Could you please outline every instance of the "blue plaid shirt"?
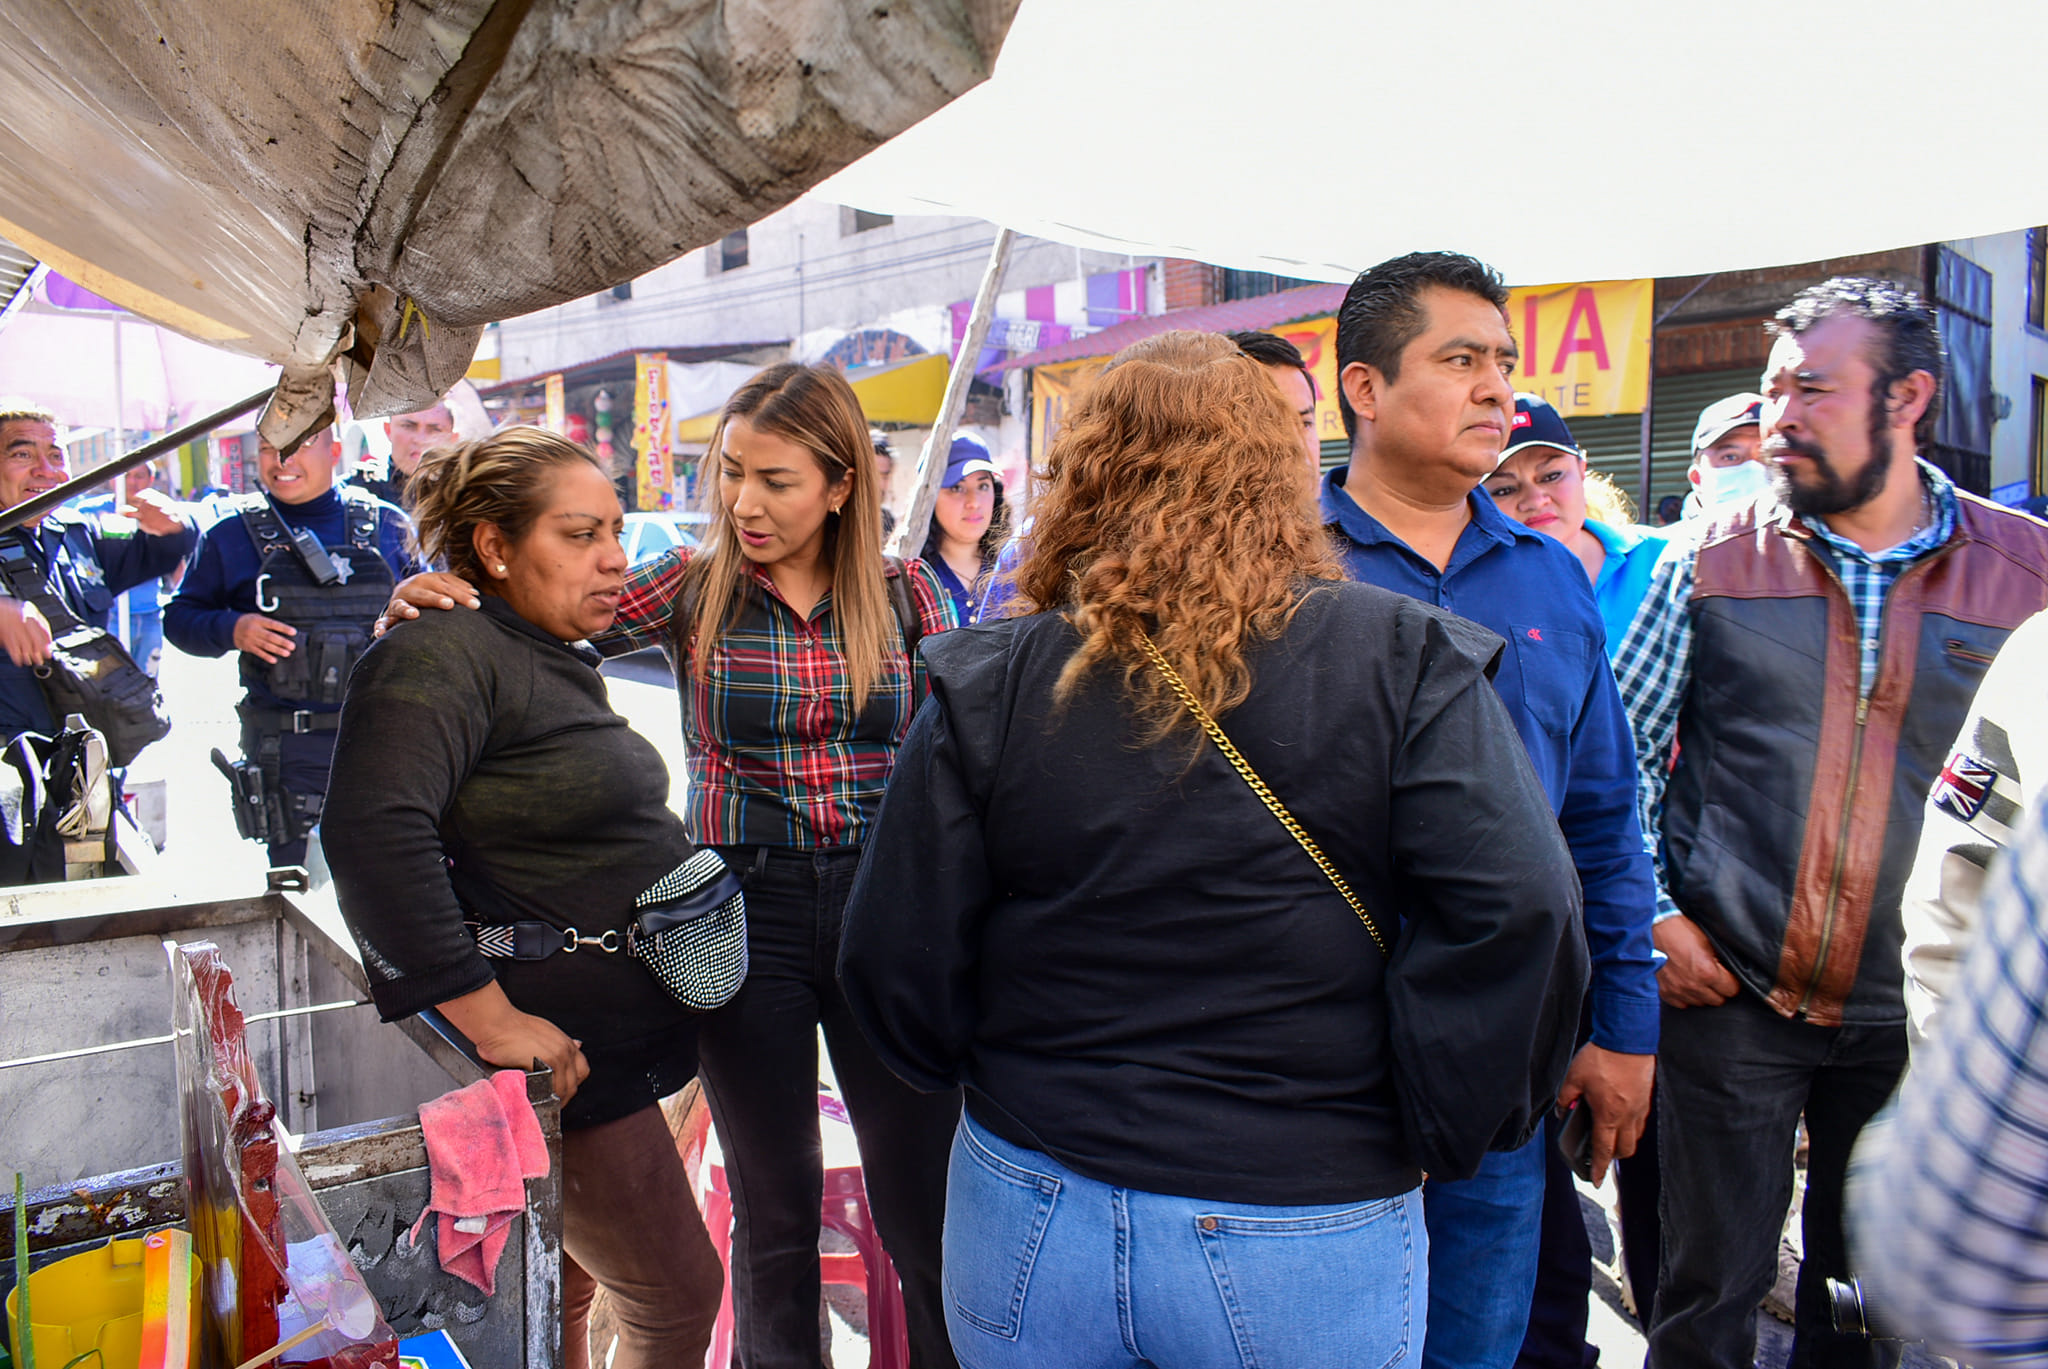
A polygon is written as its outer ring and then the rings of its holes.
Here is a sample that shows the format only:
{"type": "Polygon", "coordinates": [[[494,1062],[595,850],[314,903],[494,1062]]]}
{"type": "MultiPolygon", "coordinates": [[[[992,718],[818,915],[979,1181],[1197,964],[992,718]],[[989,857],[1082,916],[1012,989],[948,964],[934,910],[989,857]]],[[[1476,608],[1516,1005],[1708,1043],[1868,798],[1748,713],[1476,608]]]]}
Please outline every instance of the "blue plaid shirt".
{"type": "MultiPolygon", "coordinates": [[[[1661,806],[1680,714],[1692,675],[1693,627],[1689,609],[1700,538],[1681,535],[1659,561],[1641,606],[1613,656],[1614,671],[1634,734],[1638,769],[1638,803],[1644,839],[1657,863],[1658,920],[1678,912],[1666,888],[1661,852],[1661,806]]],[[[1801,517],[1848,594],[1860,639],[1860,693],[1867,698],[1879,666],[1883,604],[1897,578],[1910,566],[1947,542],[1956,528],[1957,504],[1953,484],[1933,465],[1917,462],[1935,516],[1931,524],[1901,544],[1874,554],[1831,531],[1819,517],[1801,517]]]]}
{"type": "Polygon", "coordinates": [[[2048,1358],[2048,809],[2037,809],[2027,818],[2019,844],[1993,868],[1985,896],[1983,930],[1965,957],[1959,980],[1929,1041],[1915,1053],[1892,1115],[1882,1115],[1862,1136],[1850,1177],[1849,1214],[1856,1266],[1869,1285],[1871,1303],[1899,1333],[1918,1337],[1967,1364],[2041,1363],[2048,1358]]]}

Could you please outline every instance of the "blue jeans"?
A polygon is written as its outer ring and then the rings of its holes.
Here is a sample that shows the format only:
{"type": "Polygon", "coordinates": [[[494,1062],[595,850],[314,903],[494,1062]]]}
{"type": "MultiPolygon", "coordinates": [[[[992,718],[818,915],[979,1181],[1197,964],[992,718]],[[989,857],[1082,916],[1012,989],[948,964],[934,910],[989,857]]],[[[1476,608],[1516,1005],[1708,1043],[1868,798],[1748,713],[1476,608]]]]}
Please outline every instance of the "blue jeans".
{"type": "Polygon", "coordinates": [[[951,1153],[944,1239],[943,1285],[949,1331],[960,1363],[969,1369],[1220,1369],[1225,1365],[1276,1369],[1418,1369],[1427,1295],[1427,1240],[1419,1190],[1391,1198],[1324,1206],[1284,1207],[1223,1203],[1119,1188],[1080,1176],[1043,1153],[1011,1145],[963,1115],[951,1153]]]}
{"type": "Polygon", "coordinates": [[[1459,1181],[1429,1181],[1425,1186],[1430,1261],[1428,1331],[1422,1358],[1423,1369],[1506,1369],[1514,1363],[1525,1337],[1536,1279],[1545,1183],[1544,1128],[1515,1152],[1488,1152],[1474,1177],[1459,1181]]]}

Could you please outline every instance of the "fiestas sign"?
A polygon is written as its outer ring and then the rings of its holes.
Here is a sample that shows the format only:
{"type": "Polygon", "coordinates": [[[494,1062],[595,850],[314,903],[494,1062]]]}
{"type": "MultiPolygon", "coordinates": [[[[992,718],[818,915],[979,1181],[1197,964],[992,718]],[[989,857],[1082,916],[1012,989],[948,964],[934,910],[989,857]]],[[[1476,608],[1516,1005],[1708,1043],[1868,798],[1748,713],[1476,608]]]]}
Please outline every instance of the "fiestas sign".
{"type": "Polygon", "coordinates": [[[666,353],[636,354],[635,430],[638,506],[644,510],[666,509],[672,506],[671,434],[666,353]]]}
{"type": "Polygon", "coordinates": [[[1522,353],[1512,382],[1516,390],[1541,395],[1566,418],[1642,412],[1647,402],[1650,376],[1650,342],[1653,319],[1654,280],[1641,280],[1528,287],[1512,290],[1507,308],[1508,320],[1522,353]]]}
{"type": "MultiPolygon", "coordinates": [[[[1542,395],[1566,418],[1642,412],[1648,398],[1654,281],[1642,280],[1527,287],[1511,291],[1507,318],[1521,350],[1521,360],[1511,381],[1516,390],[1542,395]]],[[[1345,439],[1338,399],[1335,319],[1327,316],[1274,325],[1264,329],[1292,342],[1306,361],[1317,395],[1317,433],[1322,442],[1345,439]]],[[[1073,398],[1107,364],[1106,356],[1033,367],[1030,459],[1039,468],[1073,398]]]]}

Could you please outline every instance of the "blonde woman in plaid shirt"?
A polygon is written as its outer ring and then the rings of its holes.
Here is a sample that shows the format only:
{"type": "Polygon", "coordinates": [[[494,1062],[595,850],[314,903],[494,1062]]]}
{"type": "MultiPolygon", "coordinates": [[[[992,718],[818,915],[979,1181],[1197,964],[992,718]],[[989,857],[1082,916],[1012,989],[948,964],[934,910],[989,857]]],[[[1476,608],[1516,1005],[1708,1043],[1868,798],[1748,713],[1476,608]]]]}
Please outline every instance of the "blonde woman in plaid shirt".
{"type": "MultiPolygon", "coordinates": [[[[834,978],[842,912],[868,829],[926,683],[913,640],[954,626],[953,611],[933,572],[919,560],[892,564],[881,555],[880,485],[868,426],[850,386],[836,370],[786,363],[763,370],[729,399],[704,461],[718,493],[703,549],[678,549],[629,573],[614,626],[592,644],[611,656],[660,645],[675,668],[686,748],[689,833],[699,844],[717,846],[747,883],[750,975],[735,999],[700,1020],[700,1070],[725,1152],[736,1212],[731,1272],[738,1357],[752,1369],[814,1369],[820,1365],[818,1237],[823,1174],[816,1102],[820,1027],[854,1124],[874,1218],[903,1285],[914,1366],[953,1366],[938,1283],[945,1179],[960,1094],[920,1095],[889,1073],[855,1027],[834,978]]],[[[397,615],[469,600],[468,586],[445,576],[422,576],[400,585],[397,615]]]]}

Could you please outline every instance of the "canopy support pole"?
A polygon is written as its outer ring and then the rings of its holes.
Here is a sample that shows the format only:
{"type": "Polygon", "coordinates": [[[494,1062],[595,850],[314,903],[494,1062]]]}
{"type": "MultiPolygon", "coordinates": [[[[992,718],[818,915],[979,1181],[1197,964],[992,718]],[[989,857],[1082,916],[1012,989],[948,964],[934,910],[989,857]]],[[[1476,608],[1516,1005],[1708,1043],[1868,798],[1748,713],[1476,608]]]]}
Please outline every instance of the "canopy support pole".
{"type": "Polygon", "coordinates": [[[13,530],[63,504],[75,496],[122,475],[127,471],[208,434],[214,429],[263,405],[271,396],[273,387],[267,386],[262,390],[199,419],[188,425],[134,449],[45,493],[0,512],[0,533],[13,530]]]}
{"type": "Polygon", "coordinates": [[[1653,480],[1652,425],[1654,403],[1655,365],[1655,336],[1658,329],[1720,274],[1713,271],[1701,277],[1692,288],[1655,318],[1650,334],[1648,363],[1650,374],[1646,379],[1646,400],[1640,427],[1640,522],[1650,525],[1656,513],[1650,504],[1653,480]]]}
{"type": "Polygon", "coordinates": [[[951,367],[941,406],[920,456],[915,496],[906,517],[899,523],[888,550],[898,556],[916,556],[926,541],[955,426],[960,420],[978,359],[992,323],[996,299],[1016,234],[1009,228],[998,230],[981,284],[974,299],[962,343],[951,367]]]}

